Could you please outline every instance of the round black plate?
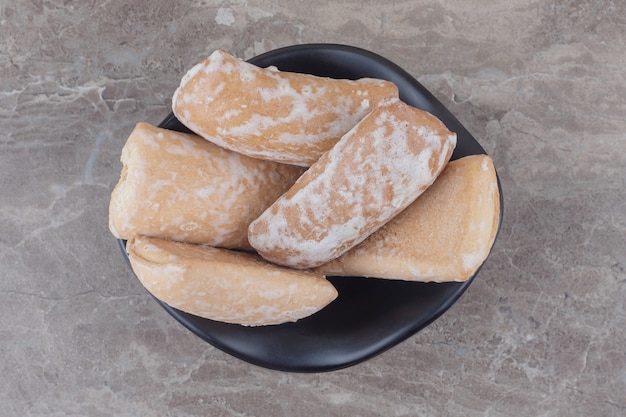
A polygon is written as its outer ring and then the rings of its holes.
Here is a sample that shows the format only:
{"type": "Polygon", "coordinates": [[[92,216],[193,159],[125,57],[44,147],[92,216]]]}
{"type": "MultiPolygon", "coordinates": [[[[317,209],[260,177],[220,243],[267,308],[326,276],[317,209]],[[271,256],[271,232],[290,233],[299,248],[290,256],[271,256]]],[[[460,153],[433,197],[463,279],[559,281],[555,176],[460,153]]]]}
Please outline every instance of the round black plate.
{"type": "MultiPolygon", "coordinates": [[[[157,300],[176,320],[208,343],[236,357],[259,366],[278,370],[298,372],[317,372],[335,370],[356,364],[383,352],[409,337],[431,323],[448,309],[462,294],[474,279],[475,275],[463,283],[420,283],[357,277],[328,277],[340,293],[338,298],[320,312],[294,323],[257,327],[247,327],[213,321],[182,312],[157,300]]],[[[300,72],[336,78],[354,79],[368,77],[390,80],[398,86],[401,99],[407,103],[430,112],[442,120],[450,130],[457,133],[457,146],[451,159],[473,154],[485,154],[484,149],[447,109],[427,90],[399,66],[376,54],[354,47],[330,44],[308,44],[282,48],[252,58],[248,61],[261,67],[273,65],[284,71],[300,72]]],[[[171,114],[159,126],[180,131],[189,131],[171,114]]],[[[119,240],[120,246],[128,261],[124,246],[126,242],[119,240]]]]}

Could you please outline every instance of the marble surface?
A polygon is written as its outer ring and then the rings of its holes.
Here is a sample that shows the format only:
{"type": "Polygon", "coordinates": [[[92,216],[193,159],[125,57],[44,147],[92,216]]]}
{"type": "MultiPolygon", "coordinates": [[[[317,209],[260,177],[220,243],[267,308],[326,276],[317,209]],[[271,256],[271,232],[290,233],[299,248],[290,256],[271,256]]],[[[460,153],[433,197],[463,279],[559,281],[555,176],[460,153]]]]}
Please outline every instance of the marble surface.
{"type": "Polygon", "coordinates": [[[0,1],[0,320],[0,414],[4,416],[381,416],[626,416],[626,190],[626,3],[615,0],[532,1],[528,0],[396,0],[383,6],[377,1],[234,0],[230,1],[46,1],[0,1]],[[151,299],[131,273],[106,225],[109,196],[120,175],[119,151],[136,121],[159,122],[169,111],[172,94],[185,70],[218,47],[244,58],[281,46],[313,42],[343,43],[369,49],[398,63],[428,88],[459,118],[494,158],[504,189],[505,213],[501,233],[482,272],[458,302],[430,327],[376,358],[344,370],[318,374],[281,373],[250,365],[219,351],[179,325],[151,299]]]}

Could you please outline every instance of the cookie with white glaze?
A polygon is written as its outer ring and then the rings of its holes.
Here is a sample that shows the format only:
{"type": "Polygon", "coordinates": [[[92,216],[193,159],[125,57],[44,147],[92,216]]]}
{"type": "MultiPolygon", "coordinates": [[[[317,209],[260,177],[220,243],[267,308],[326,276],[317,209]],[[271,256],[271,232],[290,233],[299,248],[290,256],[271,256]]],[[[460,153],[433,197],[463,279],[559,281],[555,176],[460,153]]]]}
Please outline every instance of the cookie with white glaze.
{"type": "Polygon", "coordinates": [[[387,97],[398,97],[398,88],[389,81],[367,78],[356,80],[339,79],[282,71],[274,67],[261,68],[237,58],[221,50],[216,50],[208,57],[190,69],[183,77],[173,97],[172,109],[177,119],[191,130],[206,139],[221,146],[252,157],[303,166],[310,166],[361,119],[387,97]]]}
{"type": "Polygon", "coordinates": [[[306,271],[292,270],[267,263],[254,254],[152,238],[134,237],[127,242],[127,250],[133,270],[144,287],[153,295],[170,306],[188,313],[213,320],[248,326],[270,325],[296,321],[313,314],[332,302],[337,296],[337,291],[323,275],[306,271]]]}
{"type": "Polygon", "coordinates": [[[250,158],[222,148],[195,135],[177,132],[152,126],[146,123],[138,123],[124,145],[121,156],[123,165],[120,180],[112,192],[109,207],[109,228],[114,236],[121,239],[128,239],[135,235],[142,235],[229,248],[251,249],[247,239],[247,226],[257,217],[296,181],[303,171],[303,168],[250,158]]]}
{"type": "Polygon", "coordinates": [[[362,241],[402,211],[430,186],[447,163],[456,145],[456,134],[449,131],[441,121],[431,114],[413,107],[397,99],[388,99],[369,114],[343,137],[339,142],[304,173],[293,186],[249,226],[248,241],[263,257],[278,264],[298,268],[313,268],[335,259],[362,241]]]}

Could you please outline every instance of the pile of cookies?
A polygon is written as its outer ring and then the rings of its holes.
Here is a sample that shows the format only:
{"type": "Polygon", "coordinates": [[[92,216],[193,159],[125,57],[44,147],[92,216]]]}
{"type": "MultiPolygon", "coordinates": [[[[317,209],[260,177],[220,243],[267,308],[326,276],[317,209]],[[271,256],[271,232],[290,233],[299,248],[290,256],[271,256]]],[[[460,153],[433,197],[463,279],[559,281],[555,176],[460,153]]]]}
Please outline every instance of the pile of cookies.
{"type": "Polygon", "coordinates": [[[325,276],[357,276],[418,281],[461,281],[470,277],[485,260],[494,241],[499,219],[499,197],[494,165],[487,155],[476,155],[449,162],[457,139],[437,117],[400,101],[397,87],[388,81],[372,79],[340,80],[257,67],[217,50],[183,77],[173,99],[173,113],[194,134],[181,133],[138,122],[122,150],[122,177],[112,193],[109,211],[109,228],[116,238],[127,240],[127,250],[133,270],[146,289],[169,306],[206,318],[249,326],[277,324],[301,319],[323,309],[339,295],[325,276]]]}

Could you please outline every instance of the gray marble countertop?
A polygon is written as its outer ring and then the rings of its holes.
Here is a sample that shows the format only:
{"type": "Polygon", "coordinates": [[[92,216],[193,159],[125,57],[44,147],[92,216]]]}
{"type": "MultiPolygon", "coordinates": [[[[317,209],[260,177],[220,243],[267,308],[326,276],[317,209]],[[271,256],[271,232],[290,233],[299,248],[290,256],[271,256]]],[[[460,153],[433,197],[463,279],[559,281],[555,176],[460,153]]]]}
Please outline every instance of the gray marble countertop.
{"type": "Polygon", "coordinates": [[[244,0],[222,1],[19,1],[0,1],[0,306],[0,416],[14,416],[621,416],[626,415],[626,70],[626,2],[604,0],[408,1],[304,1],[244,0]],[[375,358],[347,369],[321,374],[282,373],[254,366],[219,351],[178,324],[151,298],[131,273],[106,225],[110,192],[120,176],[120,151],[135,122],[159,123],[170,110],[171,96],[185,70],[215,49],[222,48],[244,59],[281,46],[315,42],[341,43],[365,48],[389,58],[411,73],[456,115],[493,157],[502,182],[505,210],[501,233],[480,275],[456,304],[428,328],[375,358]]]}

